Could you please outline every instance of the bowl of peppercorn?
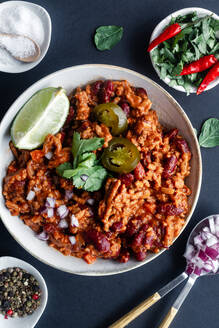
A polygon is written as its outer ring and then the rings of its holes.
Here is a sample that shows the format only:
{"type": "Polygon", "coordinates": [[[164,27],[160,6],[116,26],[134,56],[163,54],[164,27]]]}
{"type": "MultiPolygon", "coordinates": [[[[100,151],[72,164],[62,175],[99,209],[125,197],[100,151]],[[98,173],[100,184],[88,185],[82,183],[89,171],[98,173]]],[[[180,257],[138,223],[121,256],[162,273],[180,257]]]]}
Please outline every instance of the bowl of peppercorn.
{"type": "Polygon", "coordinates": [[[5,257],[0,257],[0,327],[9,328],[32,328],[36,325],[45,309],[47,303],[48,295],[47,287],[45,281],[42,276],[33,266],[22,260],[12,257],[5,257]]]}

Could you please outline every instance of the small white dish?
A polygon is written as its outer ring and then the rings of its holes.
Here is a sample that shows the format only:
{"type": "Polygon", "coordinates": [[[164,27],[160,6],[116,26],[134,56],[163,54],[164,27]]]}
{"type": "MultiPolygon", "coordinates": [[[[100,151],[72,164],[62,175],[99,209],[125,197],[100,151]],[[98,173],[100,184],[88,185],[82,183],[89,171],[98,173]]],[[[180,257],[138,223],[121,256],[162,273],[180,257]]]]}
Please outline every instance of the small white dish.
{"type": "Polygon", "coordinates": [[[40,19],[44,33],[44,37],[42,43],[43,44],[39,44],[41,51],[40,57],[37,61],[30,63],[25,63],[19,62],[14,59],[12,59],[13,61],[9,63],[6,64],[0,63],[0,70],[1,72],[12,73],[21,73],[29,70],[33,68],[39,64],[47,53],[50,43],[51,39],[51,35],[52,27],[50,15],[48,13],[44,8],[36,4],[30,2],[22,1],[8,1],[0,4],[0,11],[5,9],[6,8],[11,9],[9,8],[14,8],[16,6],[21,6],[25,7],[31,11],[40,19]]]}
{"type": "MultiPolygon", "coordinates": [[[[10,126],[15,116],[25,102],[35,93],[40,89],[50,86],[53,87],[62,86],[69,93],[78,86],[83,86],[90,82],[101,79],[124,80],[128,80],[133,86],[145,88],[153,104],[152,108],[156,110],[161,124],[168,128],[178,127],[180,133],[187,141],[190,147],[192,153],[191,166],[191,174],[186,180],[187,185],[192,191],[189,201],[190,210],[186,218],[185,225],[179,235],[182,233],[190,219],[196,206],[200,191],[202,176],[202,166],[200,148],[191,123],[182,108],[170,94],[152,80],[141,74],[125,68],[115,66],[99,64],[88,64],[71,67],[58,71],[43,78],[28,88],[12,105],[4,117],[0,124],[0,195],[2,195],[2,186],[7,167],[12,160],[13,157],[9,147],[10,135],[10,126]]],[[[132,258],[126,263],[120,263],[116,261],[99,259],[91,265],[79,258],[64,255],[53,248],[49,247],[47,243],[36,238],[36,234],[16,216],[12,216],[6,207],[4,198],[0,196],[0,216],[2,221],[15,240],[27,250],[31,254],[41,261],[58,269],[68,272],[81,275],[96,276],[116,274],[131,270],[141,266],[149,262],[162,254],[165,250],[156,254],[150,253],[143,262],[139,262],[132,258]]]]}
{"type": "MultiPolygon", "coordinates": [[[[213,16],[212,17],[218,20],[219,20],[219,16],[211,11],[202,8],[196,7],[192,7],[188,8],[185,8],[174,12],[169,15],[165,18],[157,25],[153,31],[150,39],[150,43],[158,36],[161,34],[164,29],[170,22],[172,17],[177,17],[178,15],[182,15],[182,16],[192,12],[196,11],[199,17],[203,17],[204,16],[213,14],[213,16]]],[[[209,90],[214,87],[219,83],[219,76],[215,81],[211,82],[206,89],[206,91],[209,90]]],[[[152,58],[151,51],[150,53],[150,58],[153,66],[155,70],[160,78],[160,73],[158,69],[154,63],[152,58]]],[[[170,86],[173,88],[179,91],[186,92],[184,88],[181,86],[175,85],[177,86],[170,86]]],[[[168,77],[161,81],[164,81],[169,87],[170,80],[168,77]]],[[[196,93],[197,89],[198,88],[194,86],[193,88],[192,86],[190,93],[196,93]]]]}
{"type": "Polygon", "coordinates": [[[9,328],[32,328],[36,325],[44,311],[47,303],[48,295],[47,287],[45,281],[42,276],[37,269],[36,269],[31,265],[26,262],[21,260],[17,258],[5,256],[0,258],[0,271],[7,268],[12,267],[19,267],[25,270],[36,278],[39,283],[40,288],[42,292],[41,301],[41,303],[39,307],[34,311],[32,315],[29,315],[23,318],[18,317],[5,319],[4,315],[0,314],[0,327],[9,328]]]}

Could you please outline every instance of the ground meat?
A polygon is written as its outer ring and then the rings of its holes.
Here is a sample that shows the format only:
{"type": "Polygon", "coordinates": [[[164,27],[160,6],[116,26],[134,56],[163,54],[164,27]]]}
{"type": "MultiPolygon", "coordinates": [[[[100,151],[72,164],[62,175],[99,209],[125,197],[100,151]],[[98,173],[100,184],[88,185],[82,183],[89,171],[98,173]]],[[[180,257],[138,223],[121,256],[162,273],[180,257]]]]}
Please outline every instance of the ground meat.
{"type": "Polygon", "coordinates": [[[143,261],[149,252],[157,253],[163,248],[169,247],[184,225],[186,216],[189,210],[188,199],[191,192],[185,183],[185,179],[190,173],[190,164],[191,154],[188,144],[178,133],[177,128],[166,132],[159,123],[156,112],[151,109],[151,102],[145,89],[131,86],[128,81],[97,81],[72,91],[69,97],[71,107],[66,121],[60,133],[47,136],[42,147],[31,151],[17,149],[10,141],[10,146],[14,159],[8,167],[3,186],[3,193],[6,204],[12,215],[16,215],[37,234],[44,231],[49,235],[48,244],[64,254],[82,258],[89,264],[93,263],[97,258],[116,259],[122,263],[126,263],[133,254],[137,261],[143,261]],[[81,137],[86,139],[96,137],[105,138],[104,149],[112,138],[110,130],[107,126],[94,120],[91,114],[93,108],[100,103],[109,101],[119,104],[128,117],[128,129],[125,136],[140,150],[141,161],[131,173],[110,176],[106,180],[105,185],[99,192],[87,192],[76,188],[72,185],[72,181],[60,177],[56,172],[56,167],[63,163],[73,160],[71,151],[73,131],[78,131],[81,137]],[[55,199],[55,204],[50,216],[45,205],[48,197],[55,199]],[[63,205],[67,208],[68,212],[63,222],[58,214],[58,208],[63,205]],[[30,192],[34,192],[34,198],[29,201],[27,196],[30,192]],[[46,156],[49,152],[51,157],[46,156]]]}

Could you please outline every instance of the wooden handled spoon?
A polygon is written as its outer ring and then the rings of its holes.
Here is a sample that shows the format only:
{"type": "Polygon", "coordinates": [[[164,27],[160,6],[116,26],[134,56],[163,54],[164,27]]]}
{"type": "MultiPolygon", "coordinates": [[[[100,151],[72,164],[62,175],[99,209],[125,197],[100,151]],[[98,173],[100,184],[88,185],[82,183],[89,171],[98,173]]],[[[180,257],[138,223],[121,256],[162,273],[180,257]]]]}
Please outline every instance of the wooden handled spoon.
{"type": "Polygon", "coordinates": [[[0,47],[6,50],[16,59],[22,62],[24,62],[28,63],[33,62],[39,59],[41,52],[39,45],[33,40],[30,38],[26,36],[19,35],[6,33],[0,33],[0,47]]]}

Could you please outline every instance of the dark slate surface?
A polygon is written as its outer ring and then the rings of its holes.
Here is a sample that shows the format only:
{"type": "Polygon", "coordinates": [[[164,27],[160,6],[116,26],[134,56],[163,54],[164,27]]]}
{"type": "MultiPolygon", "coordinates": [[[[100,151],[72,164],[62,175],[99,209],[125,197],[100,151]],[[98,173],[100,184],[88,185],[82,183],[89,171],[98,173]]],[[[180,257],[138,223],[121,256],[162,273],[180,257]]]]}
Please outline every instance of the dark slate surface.
{"type": "MultiPolygon", "coordinates": [[[[186,97],[184,93],[175,91],[160,81],[152,67],[148,56],[145,51],[151,32],[157,23],[167,15],[174,11],[182,8],[194,6],[206,8],[219,13],[219,0],[178,1],[172,0],[107,0],[61,0],[37,0],[36,3],[45,7],[50,13],[53,25],[53,29],[51,45],[46,57],[39,66],[28,72],[20,74],[10,74],[0,73],[1,118],[14,100],[28,87],[39,79],[55,71],[69,66],[88,63],[106,63],[126,67],[146,75],[164,87],[183,107],[191,120],[193,126],[199,130],[203,121],[210,117],[218,117],[219,104],[218,87],[199,97],[193,95],[186,97]],[[116,24],[124,26],[124,36],[122,40],[112,51],[100,52],[95,49],[92,39],[94,31],[98,25],[116,24]]],[[[185,243],[191,229],[200,219],[210,214],[219,212],[218,204],[219,176],[219,147],[212,149],[202,149],[203,163],[203,181],[201,193],[195,213],[186,229],[171,249],[147,265],[127,273],[106,277],[85,277],[68,274],[54,269],[40,262],[28,254],[9,234],[0,222],[1,241],[0,256],[9,255],[26,260],[40,270],[46,280],[49,291],[49,299],[45,313],[38,323],[37,328],[52,328],[56,327],[69,328],[102,328],[106,327],[182,271],[185,265],[182,255],[184,251],[185,243]]],[[[184,328],[218,328],[219,278],[215,277],[208,278],[204,277],[198,281],[182,307],[171,327],[184,328]]],[[[160,320],[166,313],[182,287],[178,287],[170,294],[130,324],[130,328],[158,327],[160,320]]]]}

